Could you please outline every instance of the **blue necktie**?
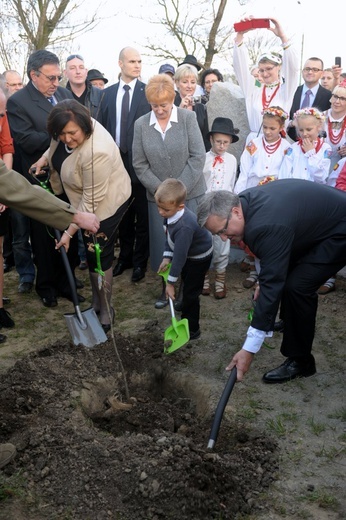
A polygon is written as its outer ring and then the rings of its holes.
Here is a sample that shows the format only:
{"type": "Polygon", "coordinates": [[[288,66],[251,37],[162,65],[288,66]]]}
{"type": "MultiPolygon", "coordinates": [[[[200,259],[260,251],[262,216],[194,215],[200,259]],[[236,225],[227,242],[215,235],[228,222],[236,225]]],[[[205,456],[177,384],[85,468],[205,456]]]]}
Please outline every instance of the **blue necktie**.
{"type": "Polygon", "coordinates": [[[54,99],[52,95],[51,97],[48,97],[47,99],[54,107],[55,105],[56,104],[54,99]]]}
{"type": "Polygon", "coordinates": [[[120,149],[123,153],[127,153],[127,125],[129,112],[130,98],[129,92],[130,88],[129,85],[124,85],[123,87],[125,91],[123,96],[122,103],[121,111],[120,132],[120,149]]]}
{"type": "Polygon", "coordinates": [[[312,93],[312,92],[310,89],[306,91],[305,96],[302,103],[301,108],[301,109],[305,108],[310,107],[310,97],[312,93]]]}

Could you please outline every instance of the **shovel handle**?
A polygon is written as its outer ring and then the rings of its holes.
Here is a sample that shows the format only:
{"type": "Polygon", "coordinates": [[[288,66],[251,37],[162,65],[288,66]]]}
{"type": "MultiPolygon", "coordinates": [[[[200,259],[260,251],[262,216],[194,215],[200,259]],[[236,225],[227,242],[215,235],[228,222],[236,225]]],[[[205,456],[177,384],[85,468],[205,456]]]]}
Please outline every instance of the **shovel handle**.
{"type": "MultiPolygon", "coordinates": [[[[79,302],[78,298],[76,285],[74,277],[70,266],[65,247],[64,246],[60,248],[60,250],[61,256],[68,279],[71,291],[72,300],[75,307],[75,308],[79,308],[79,302]]],[[[61,239],[61,233],[58,229],[54,229],[55,235],[58,241],[58,243],[61,239]]]]}
{"type": "Polygon", "coordinates": [[[237,369],[235,365],[231,371],[231,372],[220,399],[216,410],[207,447],[211,449],[213,448],[216,442],[224,410],[234,386],[237,378],[237,369]]]}

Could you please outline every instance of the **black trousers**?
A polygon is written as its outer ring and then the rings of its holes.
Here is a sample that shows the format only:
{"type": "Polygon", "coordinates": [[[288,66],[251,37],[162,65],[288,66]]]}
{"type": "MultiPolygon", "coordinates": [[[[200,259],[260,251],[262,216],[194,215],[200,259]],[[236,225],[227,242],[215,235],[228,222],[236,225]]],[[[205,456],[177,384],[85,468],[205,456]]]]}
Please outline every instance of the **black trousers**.
{"type": "MultiPolygon", "coordinates": [[[[340,254],[332,255],[332,262],[328,264],[313,263],[301,261],[291,266],[282,295],[280,313],[280,317],[284,320],[285,324],[281,347],[281,353],[286,357],[309,357],[311,353],[315,332],[316,317],[318,305],[318,299],[317,290],[323,283],[346,265],[346,242],[343,246],[340,244],[340,254]],[[340,260],[336,260],[339,255],[340,260]]],[[[325,241],[318,247],[328,247],[325,241]]]]}
{"type": "Polygon", "coordinates": [[[200,295],[202,291],[205,277],[211,263],[212,256],[210,256],[205,259],[198,261],[187,260],[181,272],[181,276],[183,283],[182,318],[188,319],[190,332],[191,334],[199,330],[200,307],[200,295]]]}
{"type": "MultiPolygon", "coordinates": [[[[30,218],[30,235],[34,262],[37,268],[35,289],[38,295],[42,298],[50,298],[62,295],[70,294],[70,287],[65,269],[62,261],[60,252],[55,249],[55,239],[54,230],[30,218]]],[[[68,257],[72,271],[72,273],[79,262],[78,253],[78,238],[77,233],[70,242],[68,257]]]]}
{"type": "Polygon", "coordinates": [[[146,195],[146,190],[143,185],[139,183],[132,183],[132,192],[127,210],[124,214],[119,226],[119,242],[120,246],[119,261],[130,266],[146,268],[149,256],[149,230],[148,207],[148,203],[146,195]]]}

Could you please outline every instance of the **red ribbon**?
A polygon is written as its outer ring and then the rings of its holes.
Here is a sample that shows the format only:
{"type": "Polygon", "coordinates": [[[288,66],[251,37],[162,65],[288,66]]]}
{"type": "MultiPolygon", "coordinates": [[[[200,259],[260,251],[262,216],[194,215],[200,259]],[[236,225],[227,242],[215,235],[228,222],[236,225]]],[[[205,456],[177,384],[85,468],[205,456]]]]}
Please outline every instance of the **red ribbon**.
{"type": "Polygon", "coordinates": [[[218,163],[223,163],[224,161],[222,157],[218,155],[218,156],[215,157],[212,167],[214,168],[218,163]]]}

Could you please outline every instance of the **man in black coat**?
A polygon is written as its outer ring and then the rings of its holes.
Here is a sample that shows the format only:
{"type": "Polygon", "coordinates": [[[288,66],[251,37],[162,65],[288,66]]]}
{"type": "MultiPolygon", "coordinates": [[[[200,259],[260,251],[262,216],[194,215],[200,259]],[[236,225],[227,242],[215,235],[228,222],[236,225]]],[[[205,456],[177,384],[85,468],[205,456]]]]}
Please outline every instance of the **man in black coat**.
{"type": "Polygon", "coordinates": [[[259,351],[266,335],[271,335],[279,305],[285,324],[280,352],[288,359],[281,365],[262,376],[265,383],[282,383],[298,377],[312,376],[316,371],[314,358],[311,353],[314,336],[318,299],[317,290],[323,282],[346,265],[346,193],[331,187],[303,180],[288,179],[245,190],[238,196],[223,190],[206,194],[199,207],[198,214],[199,223],[224,240],[228,238],[243,241],[260,261],[259,285],[253,317],[242,349],[234,356],[227,369],[237,366],[239,381],[249,368],[255,353],[259,351]]]}
{"type": "Polygon", "coordinates": [[[292,123],[294,117],[294,113],[301,108],[304,108],[304,100],[307,99],[305,107],[314,107],[323,112],[324,111],[330,108],[331,91],[321,86],[319,82],[322,75],[324,66],[322,60],[316,57],[312,57],[305,62],[302,74],[304,80],[304,84],[300,85],[295,92],[290,113],[290,124],[287,131],[288,135],[293,141],[297,141],[299,136],[297,136],[296,130],[292,123]],[[308,91],[307,97],[305,96],[308,91]]]}
{"type": "MultiPolygon", "coordinates": [[[[7,101],[7,113],[16,153],[20,158],[20,164],[15,165],[18,171],[32,183],[35,183],[29,173],[30,168],[50,146],[50,137],[46,128],[48,116],[54,105],[61,100],[73,97],[71,92],[59,86],[61,78],[61,71],[58,57],[54,53],[44,50],[39,50],[32,53],[29,57],[27,65],[27,73],[29,81],[25,87],[12,95],[7,101]]],[[[36,280],[36,291],[45,306],[52,307],[57,305],[58,290],[66,297],[69,293],[69,286],[60,257],[54,249],[54,238],[50,237],[45,226],[37,221],[23,216],[18,230],[13,229],[14,239],[14,245],[23,249],[22,245],[30,231],[31,244],[37,269],[36,280]]],[[[24,252],[21,261],[24,265],[26,261],[24,252]]],[[[22,283],[19,288],[19,292],[28,292],[28,290],[20,291],[22,283]]],[[[25,284],[23,289],[30,289],[25,284]]]]}
{"type": "Polygon", "coordinates": [[[133,266],[132,281],[137,282],[144,278],[149,254],[149,239],[148,206],[145,189],[138,179],[134,170],[132,162],[132,147],[134,131],[134,124],[137,119],[152,110],[146,99],[145,92],[145,84],[139,80],[142,62],[140,55],[137,50],[130,47],[121,50],[119,57],[119,65],[121,73],[119,82],[104,90],[104,96],[101,104],[102,120],[105,127],[113,137],[119,148],[124,165],[131,178],[132,192],[129,207],[122,220],[119,227],[119,234],[120,252],[117,264],[113,271],[113,276],[120,275],[127,269],[133,266]],[[129,101],[127,105],[128,110],[125,125],[122,110],[122,100],[128,90],[129,101]]]}

